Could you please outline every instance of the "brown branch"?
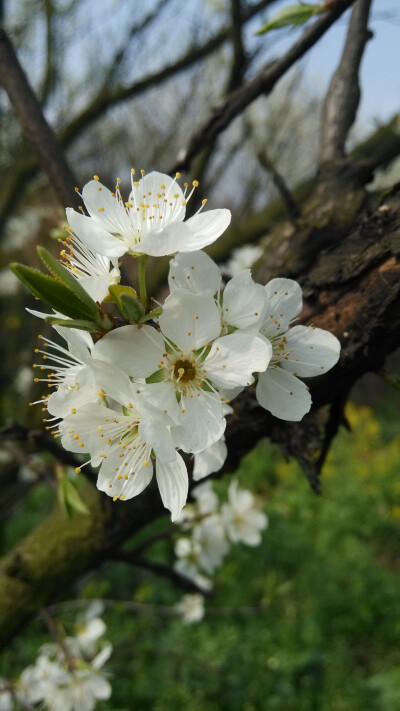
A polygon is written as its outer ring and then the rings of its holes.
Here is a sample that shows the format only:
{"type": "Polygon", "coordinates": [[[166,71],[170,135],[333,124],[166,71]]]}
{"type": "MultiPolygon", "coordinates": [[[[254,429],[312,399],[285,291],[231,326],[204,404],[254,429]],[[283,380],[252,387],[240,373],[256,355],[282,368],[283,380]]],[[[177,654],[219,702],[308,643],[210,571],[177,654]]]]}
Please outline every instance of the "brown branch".
{"type": "Polygon", "coordinates": [[[213,593],[199,586],[191,579],[179,573],[169,566],[161,563],[152,561],[135,555],[130,552],[118,551],[111,554],[110,559],[117,561],[124,562],[139,568],[145,569],[157,575],[165,578],[178,587],[186,592],[194,592],[199,593],[208,598],[213,598],[213,593]]]}
{"type": "MultiPolygon", "coordinates": [[[[24,441],[29,445],[34,447],[36,451],[47,451],[53,455],[58,461],[67,466],[78,468],[82,467],[82,463],[73,453],[65,450],[46,431],[38,430],[32,430],[16,421],[1,428],[0,429],[0,442],[24,441]]],[[[93,482],[96,475],[90,465],[82,468],[82,475],[86,477],[89,481],[93,482]]]]}
{"type": "Polygon", "coordinates": [[[372,37],[372,33],[368,31],[368,23],[370,8],[372,0],[357,0],[354,5],[351,16],[344,49],[338,66],[332,78],[323,107],[322,132],[320,162],[324,163],[342,158],[345,153],[345,143],[350,129],[355,119],[360,99],[359,72],[360,65],[367,41],[372,37]]]}
{"type": "Polygon", "coordinates": [[[25,75],[10,41],[4,30],[0,30],[0,83],[7,93],[10,101],[21,125],[22,130],[26,138],[32,146],[42,168],[48,176],[51,184],[54,188],[59,199],[62,204],[78,207],[80,202],[75,191],[76,180],[66,160],[54,133],[44,118],[40,105],[25,75]]]}
{"type": "Polygon", "coordinates": [[[258,152],[257,157],[262,167],[267,171],[280,194],[289,220],[293,222],[299,218],[301,214],[301,210],[289,189],[283,177],[276,167],[272,162],[267,154],[266,150],[258,152]]]}
{"type": "Polygon", "coordinates": [[[54,618],[46,608],[42,608],[39,612],[39,615],[62,652],[69,671],[74,673],[75,669],[75,662],[73,658],[62,634],[54,618]]]}
{"type": "MultiPolygon", "coordinates": [[[[110,89],[103,87],[81,112],[59,131],[58,138],[61,144],[65,147],[71,144],[78,136],[104,113],[108,108],[140,95],[149,89],[162,83],[188,69],[220,48],[231,36],[231,26],[228,25],[199,47],[191,47],[188,52],[175,62],[168,65],[161,70],[149,75],[143,79],[126,86],[121,86],[110,89]]],[[[21,194],[21,185],[36,175],[38,170],[37,161],[32,157],[23,160],[21,164],[14,166],[3,197],[1,219],[4,220],[18,201],[18,189],[21,194]]],[[[258,13],[277,0],[261,0],[242,11],[242,22],[246,23],[258,13]]],[[[71,200],[64,201],[64,205],[71,205],[71,200]]]]}
{"type": "Polygon", "coordinates": [[[226,101],[216,109],[211,117],[192,138],[187,148],[182,148],[175,163],[171,168],[170,172],[188,169],[195,155],[201,150],[212,143],[221,132],[257,98],[262,94],[269,94],[279,79],[313,46],[355,0],[334,0],[331,9],[325,13],[308,28],[303,33],[299,39],[284,56],[269,64],[254,78],[230,94],[226,101]]]}

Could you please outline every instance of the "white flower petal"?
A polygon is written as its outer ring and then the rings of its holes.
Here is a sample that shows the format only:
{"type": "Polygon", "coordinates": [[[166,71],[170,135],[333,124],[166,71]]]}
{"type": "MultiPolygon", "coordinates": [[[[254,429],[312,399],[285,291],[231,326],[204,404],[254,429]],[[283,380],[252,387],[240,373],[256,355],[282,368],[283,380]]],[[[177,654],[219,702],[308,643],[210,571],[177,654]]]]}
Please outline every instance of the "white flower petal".
{"type": "Polygon", "coordinates": [[[220,312],[212,296],[208,294],[193,294],[183,289],[176,289],[165,301],[163,312],[159,318],[159,322],[161,329],[167,338],[171,340],[179,349],[188,354],[194,349],[198,349],[216,338],[221,331],[220,312]]]}
{"type": "Polygon", "coordinates": [[[253,382],[252,373],[265,371],[271,358],[272,352],[272,347],[266,340],[246,333],[235,332],[229,335],[221,337],[214,342],[208,355],[204,362],[206,373],[214,385],[224,388],[233,388],[239,385],[247,385],[253,382]]]}
{"type": "Polygon", "coordinates": [[[266,309],[265,318],[262,331],[266,336],[270,338],[286,331],[289,326],[291,321],[301,312],[302,306],[302,291],[300,286],[296,281],[282,278],[275,278],[265,285],[266,299],[266,309]]]}
{"type": "Polygon", "coordinates": [[[106,297],[108,293],[110,284],[115,282],[111,282],[109,274],[105,274],[100,276],[89,276],[83,277],[78,280],[80,284],[94,301],[101,303],[106,297]]]}
{"type": "Polygon", "coordinates": [[[219,291],[221,284],[221,274],[220,269],[216,263],[203,251],[194,251],[196,252],[178,253],[170,262],[168,281],[171,293],[178,288],[184,288],[194,293],[208,293],[213,296],[219,291]]]}
{"type": "Polygon", "coordinates": [[[129,246],[119,238],[115,237],[98,224],[91,218],[77,212],[71,208],[66,208],[67,219],[72,230],[76,234],[86,247],[95,253],[111,258],[120,257],[127,252],[129,246]]]}
{"type": "Polygon", "coordinates": [[[96,358],[91,358],[91,366],[94,372],[96,380],[99,390],[103,391],[107,396],[112,398],[122,405],[127,406],[130,401],[134,401],[134,397],[132,393],[132,384],[127,374],[110,363],[96,358]]]}
{"type": "Polygon", "coordinates": [[[125,210],[124,204],[106,187],[96,180],[92,180],[85,185],[82,191],[82,197],[88,212],[94,222],[109,233],[114,233],[124,235],[128,235],[131,230],[131,223],[128,215],[125,210]]]}
{"type": "Polygon", "coordinates": [[[147,465],[143,464],[133,473],[127,473],[127,479],[124,477],[120,459],[121,448],[117,445],[107,456],[104,460],[99,471],[97,483],[97,488],[112,497],[124,497],[124,499],[130,499],[140,494],[148,485],[152,479],[153,469],[151,458],[147,460],[147,465]],[[121,476],[120,480],[117,476],[121,476]]]}
{"type": "Polygon", "coordinates": [[[116,365],[130,376],[142,378],[148,377],[157,370],[164,351],[164,340],[157,330],[150,326],[141,326],[130,325],[115,329],[107,334],[96,343],[91,354],[94,358],[106,361],[116,365]]]}
{"type": "Polygon", "coordinates": [[[211,244],[226,230],[230,223],[231,219],[231,214],[230,210],[224,209],[215,209],[195,215],[189,219],[185,223],[190,231],[191,237],[185,249],[181,247],[179,251],[192,251],[201,249],[211,244]]]}
{"type": "Polygon", "coordinates": [[[137,189],[132,191],[130,195],[130,199],[134,196],[139,195],[142,200],[144,195],[149,196],[149,203],[153,197],[155,200],[159,194],[164,193],[167,201],[167,207],[164,214],[164,221],[172,217],[176,221],[183,221],[185,214],[184,196],[179,183],[168,175],[153,171],[140,179],[137,189]],[[173,206],[168,206],[171,201],[173,206]]]}
{"type": "Polygon", "coordinates": [[[159,421],[166,425],[179,424],[179,417],[180,409],[176,397],[176,392],[174,384],[170,381],[164,381],[164,382],[144,384],[135,384],[135,390],[138,397],[138,402],[159,421]]]}
{"type": "Polygon", "coordinates": [[[285,352],[290,351],[288,359],[284,358],[280,361],[283,368],[301,377],[311,377],[323,374],[329,370],[337,363],[340,353],[340,343],[336,337],[328,331],[314,327],[308,327],[299,325],[289,329],[285,335],[286,341],[285,348],[285,352]]]}
{"type": "Polygon", "coordinates": [[[200,391],[200,396],[188,397],[181,399],[184,410],[180,415],[181,427],[173,427],[171,431],[176,446],[186,452],[197,453],[208,447],[221,438],[225,430],[226,425],[226,421],[222,414],[222,403],[219,397],[210,392],[200,391]]]}
{"type": "Polygon", "coordinates": [[[93,347],[93,340],[90,334],[84,330],[72,329],[58,326],[54,328],[68,344],[68,350],[82,360],[82,361],[87,362],[93,347]]]}
{"type": "Polygon", "coordinates": [[[222,438],[206,449],[196,454],[194,457],[193,480],[197,481],[202,479],[210,474],[220,470],[226,460],[227,454],[227,449],[224,436],[222,438]]]}
{"type": "Polygon", "coordinates": [[[289,421],[300,421],[303,417],[311,409],[311,397],[307,388],[304,383],[290,373],[279,367],[270,367],[266,372],[259,375],[256,391],[256,396],[259,403],[263,407],[276,417],[289,421]]]}
{"type": "Polygon", "coordinates": [[[263,321],[266,308],[265,287],[254,282],[252,278],[250,269],[246,269],[241,271],[229,281],[224,291],[223,295],[222,318],[224,323],[234,326],[239,329],[253,329],[258,330],[262,321],[263,321]]]}
{"type": "Polygon", "coordinates": [[[171,520],[173,521],[177,519],[183,507],[186,503],[188,491],[188,476],[185,463],[180,455],[176,451],[175,456],[175,460],[171,462],[167,462],[157,459],[156,464],[156,477],[162,501],[165,507],[171,511],[171,520]]]}
{"type": "Polygon", "coordinates": [[[131,249],[135,252],[146,254],[150,256],[160,256],[169,255],[179,251],[191,251],[186,248],[191,238],[191,233],[187,226],[186,222],[174,222],[158,229],[152,229],[140,239],[142,240],[131,249]]]}
{"type": "Polygon", "coordinates": [[[175,457],[175,448],[169,430],[154,420],[154,418],[142,412],[139,427],[139,434],[142,440],[148,444],[150,444],[155,453],[156,457],[168,462],[174,461],[175,457]]]}

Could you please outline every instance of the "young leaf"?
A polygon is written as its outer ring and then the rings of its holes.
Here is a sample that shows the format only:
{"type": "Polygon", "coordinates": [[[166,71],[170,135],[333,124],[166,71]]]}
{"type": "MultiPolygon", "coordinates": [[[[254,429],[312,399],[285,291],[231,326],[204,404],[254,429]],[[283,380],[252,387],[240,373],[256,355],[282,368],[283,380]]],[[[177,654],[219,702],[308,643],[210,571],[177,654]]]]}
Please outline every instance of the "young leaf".
{"type": "Polygon", "coordinates": [[[88,509],[82,500],[74,482],[69,479],[65,476],[59,478],[57,493],[59,502],[61,507],[70,519],[72,517],[74,512],[86,515],[90,514],[88,509]]]}
{"type": "MultiPolygon", "coordinates": [[[[93,313],[91,309],[88,310],[84,303],[76,296],[74,292],[62,283],[50,276],[46,275],[35,269],[16,263],[14,263],[9,266],[19,279],[30,289],[33,294],[41,299],[55,310],[73,319],[93,320],[93,313]]],[[[99,309],[95,320],[101,320],[101,314],[99,309]]]]}
{"type": "Polygon", "coordinates": [[[54,317],[48,316],[50,317],[45,318],[46,322],[54,326],[61,326],[69,328],[72,328],[94,332],[103,332],[104,330],[100,325],[91,321],[80,319],[61,319],[54,317]]]}
{"type": "Polygon", "coordinates": [[[79,283],[79,281],[72,275],[68,269],[61,264],[42,246],[38,246],[37,249],[39,256],[52,274],[54,278],[61,282],[70,289],[85,305],[87,311],[91,313],[93,318],[95,319],[99,317],[100,312],[99,308],[95,302],[83,288],[79,283]]]}
{"type": "Polygon", "coordinates": [[[326,11],[329,7],[321,3],[314,5],[301,2],[300,4],[283,8],[269,21],[259,30],[255,33],[258,35],[264,34],[273,30],[292,25],[293,28],[304,23],[312,17],[326,11]]]}

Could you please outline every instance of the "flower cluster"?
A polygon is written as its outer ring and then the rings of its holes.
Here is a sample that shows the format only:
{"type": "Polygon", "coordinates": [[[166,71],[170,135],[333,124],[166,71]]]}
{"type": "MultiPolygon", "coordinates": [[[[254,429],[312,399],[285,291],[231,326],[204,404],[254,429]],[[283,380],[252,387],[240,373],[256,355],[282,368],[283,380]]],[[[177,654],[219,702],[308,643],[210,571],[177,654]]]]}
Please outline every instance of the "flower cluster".
{"type": "Polygon", "coordinates": [[[93,711],[96,707],[96,701],[110,698],[112,689],[109,682],[100,670],[108,660],[112,652],[111,644],[99,642],[106,629],[105,623],[99,616],[99,604],[95,602],[87,609],[85,614],[77,619],[75,626],[75,636],[60,638],[57,643],[50,643],[43,645],[34,664],[27,667],[13,684],[0,683],[0,708],[6,711],[13,711],[15,700],[20,708],[30,708],[39,704],[50,711],[93,711]]]}
{"type": "MultiPolygon", "coordinates": [[[[47,425],[66,449],[79,454],[88,454],[91,465],[99,468],[97,487],[116,500],[127,500],[141,493],[155,474],[163,503],[176,521],[187,500],[188,478],[183,452],[194,456],[195,481],[221,468],[226,456],[224,434],[231,401],[247,386],[256,383],[257,401],[279,419],[300,420],[312,406],[308,386],[299,378],[315,376],[327,371],[339,360],[339,343],[333,335],[316,327],[292,326],[302,308],[301,288],[294,280],[276,278],[264,286],[253,282],[250,269],[239,270],[225,286],[218,266],[201,249],[215,241],[230,224],[229,210],[203,211],[205,199],[196,214],[185,220],[186,206],[198,184],[179,186],[179,173],[174,179],[159,173],[144,175],[136,182],[132,171],[131,191],[127,201],[122,200],[119,178],[113,193],[100,183],[97,176],[83,188],[82,197],[87,213],[67,209],[68,231],[59,263],[41,247],[38,252],[53,276],[49,277],[21,265],[13,265],[18,276],[53,309],[52,313],[32,312],[50,322],[65,342],[43,338],[37,352],[43,354],[43,363],[36,365],[51,390],[39,401],[51,416],[47,425]],[[170,293],[158,307],[147,297],[145,267],[148,256],[172,255],[168,278],[170,293]],[[138,260],[139,296],[131,286],[120,286],[119,260],[125,254],[138,260]]],[[[212,556],[202,569],[213,569],[222,555],[227,536],[240,536],[231,504],[230,524],[226,515],[220,538],[209,517],[199,529],[214,539],[212,556]]],[[[245,500],[232,490],[231,496],[240,500],[238,517],[245,500]]]]}
{"type": "MultiPolygon", "coordinates": [[[[191,494],[195,502],[187,506],[176,523],[189,535],[177,539],[175,546],[176,559],[174,567],[177,572],[193,581],[198,587],[206,591],[212,587],[211,575],[220,567],[232,544],[241,543],[253,547],[258,546],[261,542],[261,531],[267,527],[268,518],[258,505],[252,493],[248,490],[239,488],[236,480],[232,480],[228,489],[228,500],[222,506],[210,480],[195,487],[191,494]]],[[[185,620],[190,621],[191,612],[199,614],[199,605],[186,604],[180,607],[185,620]]]]}

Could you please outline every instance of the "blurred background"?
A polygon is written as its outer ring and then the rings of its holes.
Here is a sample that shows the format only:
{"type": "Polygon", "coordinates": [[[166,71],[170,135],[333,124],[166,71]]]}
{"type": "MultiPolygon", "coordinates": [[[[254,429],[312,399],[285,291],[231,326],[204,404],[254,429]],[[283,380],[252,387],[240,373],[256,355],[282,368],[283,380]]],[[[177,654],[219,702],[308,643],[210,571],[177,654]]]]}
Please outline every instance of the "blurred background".
{"type": "MultiPolygon", "coordinates": [[[[216,576],[214,600],[207,601],[204,620],[187,626],[169,612],[181,595],[168,582],[121,564],[106,564],[80,581],[73,591],[78,600],[104,599],[108,638],[115,648],[109,666],[113,697],[97,705],[99,709],[205,710],[372,711],[400,710],[400,631],[399,560],[400,482],[399,392],[376,375],[365,376],[354,391],[346,413],[352,432],[340,431],[323,472],[322,497],[314,495],[298,465],[269,443],[261,443],[243,462],[238,472],[239,483],[257,494],[270,520],[261,546],[253,550],[238,544],[216,576]]],[[[192,137],[226,95],[270,61],[285,52],[303,29],[283,29],[260,37],[255,34],[272,14],[292,2],[238,2],[226,0],[142,0],[5,0],[2,20],[50,124],[56,131],[81,188],[95,173],[109,187],[119,175],[123,190],[129,191],[130,168],[169,172],[192,137]]],[[[282,220],[284,208],[273,169],[275,165],[298,202],[307,194],[317,170],[322,102],[340,57],[349,20],[348,11],[279,83],[268,98],[260,96],[225,130],[213,145],[196,155],[189,178],[200,180],[199,199],[207,197],[209,207],[229,207],[233,212],[232,228],[207,251],[222,264],[238,246],[260,243],[270,227],[282,220]]],[[[28,403],[41,397],[41,386],[33,383],[34,348],[43,324],[27,314],[23,307],[38,305],[6,267],[12,260],[38,266],[35,248],[39,242],[57,253],[65,219],[62,207],[24,137],[4,92],[0,97],[0,195],[1,215],[0,284],[2,343],[1,400],[2,424],[15,420],[30,428],[42,427],[40,408],[28,408],[28,403]]],[[[360,74],[362,101],[348,140],[349,150],[389,131],[399,134],[399,79],[400,9],[396,0],[374,0],[369,25],[374,34],[367,46],[360,74]]],[[[0,450],[1,554],[32,530],[53,506],[54,492],[36,473],[47,460],[6,444],[0,450]]],[[[47,635],[38,619],[4,653],[0,675],[11,679],[32,661],[47,635]]],[[[400,161],[395,155],[383,165],[368,189],[384,189],[400,180],[400,161]]],[[[151,294],[162,293],[168,260],[159,260],[149,268],[151,294]]],[[[75,613],[70,590],[55,612],[68,622],[75,613]]],[[[154,560],[173,560],[169,542],[162,542],[152,549],[154,560]]],[[[129,263],[125,263],[125,279],[136,279],[129,263]]],[[[215,486],[223,497],[228,483],[223,480],[215,486]]],[[[399,358],[394,355],[388,367],[398,370],[399,358]]],[[[157,534],[159,524],[145,534],[157,534]]]]}

